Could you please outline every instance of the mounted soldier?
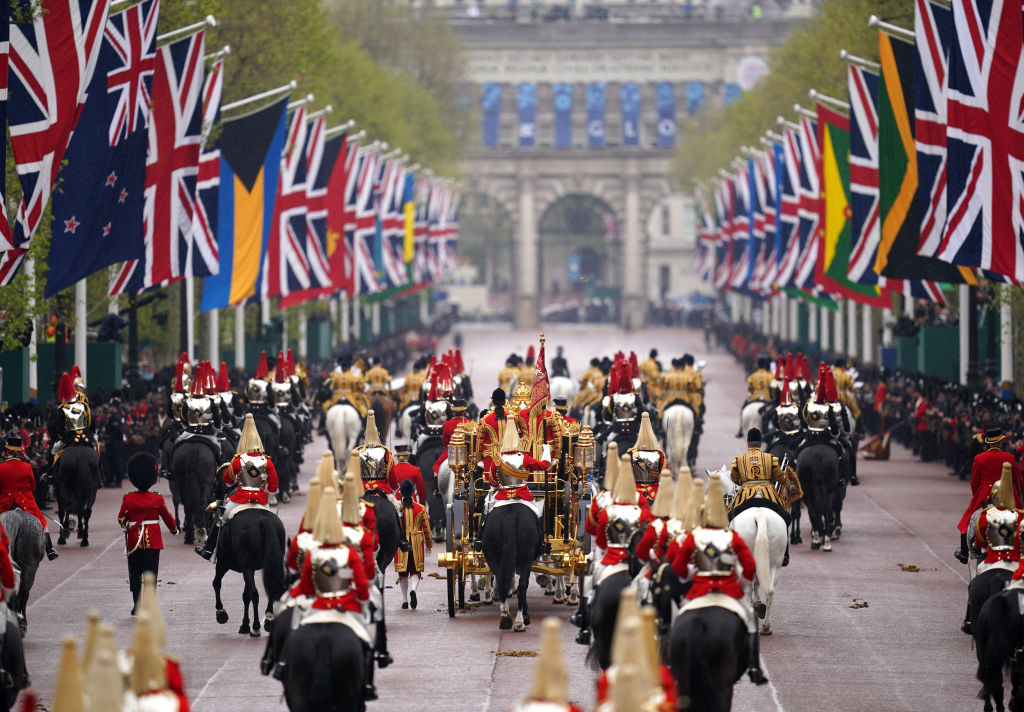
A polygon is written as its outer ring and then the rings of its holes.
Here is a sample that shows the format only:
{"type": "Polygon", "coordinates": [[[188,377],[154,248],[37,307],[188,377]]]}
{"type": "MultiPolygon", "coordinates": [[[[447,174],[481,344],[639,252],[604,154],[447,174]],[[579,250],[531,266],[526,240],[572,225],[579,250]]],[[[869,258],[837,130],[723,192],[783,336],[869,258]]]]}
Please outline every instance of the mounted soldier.
{"type": "Polygon", "coordinates": [[[54,462],[63,449],[72,445],[83,445],[96,449],[96,439],[93,431],[92,414],[88,399],[85,395],[80,372],[76,365],[70,373],[63,373],[59,382],[57,395],[58,405],[50,413],[48,431],[54,442],[51,452],[54,456],[54,462]],[[79,374],[76,378],[72,378],[75,373],[79,374]],[[78,385],[74,385],[77,379],[78,385]]]}
{"type": "Polygon", "coordinates": [[[278,492],[278,480],[275,466],[271,459],[266,455],[252,415],[247,413],[244,420],[242,434],[238,444],[235,456],[231,461],[223,466],[222,482],[229,487],[229,495],[224,503],[223,512],[211,530],[206,542],[202,547],[196,547],[196,552],[205,559],[210,560],[216,547],[221,528],[230,522],[234,512],[240,507],[269,509],[269,495],[278,492]]]}
{"type": "Polygon", "coordinates": [[[344,353],[338,360],[339,369],[330,375],[332,393],[331,397],[321,405],[325,413],[335,404],[343,402],[355,407],[362,419],[371,406],[365,394],[365,380],[359,371],[353,368],[351,356],[344,353]]]}
{"type": "Polygon", "coordinates": [[[1002,476],[1004,462],[1010,464],[1011,470],[1013,497],[1016,508],[1020,509],[1022,505],[1021,492],[1021,478],[1017,463],[1013,455],[1004,450],[1006,435],[1001,428],[993,427],[985,430],[982,436],[982,444],[986,449],[974,457],[971,478],[972,497],[958,525],[961,541],[960,547],[954,552],[954,556],[963,563],[968,563],[967,535],[972,515],[990,500],[993,487],[1002,476]]]}
{"type": "Polygon", "coordinates": [[[369,410],[367,414],[363,443],[354,449],[353,453],[357,455],[360,465],[360,473],[364,491],[374,489],[379,490],[390,497],[395,494],[389,482],[392,468],[395,460],[392,451],[381,442],[374,417],[374,410],[369,410]]]}
{"type": "Polygon", "coordinates": [[[36,518],[42,527],[47,558],[52,561],[58,557],[52,543],[50,534],[47,530],[48,521],[42,513],[35,498],[36,481],[30,464],[24,459],[25,442],[21,436],[12,435],[7,437],[3,444],[3,451],[0,455],[0,514],[15,508],[20,509],[36,518]]]}
{"type": "Polygon", "coordinates": [[[641,417],[641,423],[638,435],[633,447],[626,451],[630,457],[631,467],[638,494],[647,500],[648,504],[653,504],[658,492],[660,474],[665,467],[666,462],[665,453],[661,449],[652,429],[649,414],[644,412],[641,417]]]}
{"type": "Polygon", "coordinates": [[[762,427],[762,416],[766,406],[772,403],[771,387],[774,379],[770,369],[770,360],[766,357],[758,357],[757,368],[748,378],[747,384],[748,390],[748,396],[741,411],[740,424],[736,437],[742,437],[744,430],[756,427],[762,427]]]}

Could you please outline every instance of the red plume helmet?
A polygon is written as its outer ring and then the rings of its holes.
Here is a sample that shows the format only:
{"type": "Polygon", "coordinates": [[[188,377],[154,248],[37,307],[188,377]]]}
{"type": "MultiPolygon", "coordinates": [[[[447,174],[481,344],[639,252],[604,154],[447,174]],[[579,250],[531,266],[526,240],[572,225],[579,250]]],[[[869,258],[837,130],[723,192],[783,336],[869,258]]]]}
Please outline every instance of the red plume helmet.
{"type": "Polygon", "coordinates": [[[632,379],[639,378],[640,374],[637,357],[635,352],[631,350],[629,358],[629,377],[632,379]]]}
{"type": "Polygon", "coordinates": [[[785,379],[783,383],[780,396],[780,406],[789,406],[793,405],[792,397],[790,390],[789,379],[785,379]]]}
{"type": "Polygon", "coordinates": [[[828,403],[828,397],[826,379],[827,377],[820,373],[818,378],[815,394],[815,401],[818,403],[828,403]]]}
{"type": "Polygon", "coordinates": [[[72,401],[75,399],[77,394],[72,383],[71,376],[67,373],[62,373],[59,383],[57,395],[60,402],[64,403],[72,401]]]}
{"type": "Polygon", "coordinates": [[[71,367],[70,375],[72,382],[82,379],[82,375],[80,367],[76,364],[71,367]]]}
{"type": "Polygon", "coordinates": [[[287,366],[283,351],[279,351],[275,365],[274,380],[277,383],[284,383],[287,378],[287,366]]]}
{"type": "Polygon", "coordinates": [[[206,364],[206,389],[207,395],[216,395],[219,391],[217,374],[213,367],[211,362],[207,361],[206,364]]]}
{"type": "Polygon", "coordinates": [[[227,392],[231,390],[231,387],[226,362],[222,361],[220,365],[218,377],[217,388],[218,392],[227,392]]]}
{"type": "Polygon", "coordinates": [[[295,363],[293,353],[291,348],[289,348],[286,355],[287,375],[290,376],[296,374],[295,363]]]}
{"type": "Polygon", "coordinates": [[[203,397],[205,394],[204,382],[205,378],[205,371],[203,362],[201,362],[197,368],[191,383],[189,395],[193,397],[203,397]]]}
{"type": "Polygon", "coordinates": [[[176,377],[174,391],[176,393],[183,393],[185,392],[183,380],[184,372],[183,364],[180,360],[176,365],[176,377]]]}
{"type": "Polygon", "coordinates": [[[427,399],[429,401],[434,401],[438,400],[438,373],[437,369],[432,369],[430,377],[430,387],[427,399]]]}
{"type": "Polygon", "coordinates": [[[804,380],[810,380],[810,372],[809,363],[807,357],[801,353],[798,353],[797,359],[798,377],[804,380]]]}
{"type": "Polygon", "coordinates": [[[269,375],[269,370],[267,362],[266,351],[261,351],[260,358],[253,378],[267,380],[269,375]]]}
{"type": "Polygon", "coordinates": [[[533,361],[535,358],[535,350],[534,345],[530,344],[527,349],[526,358],[527,361],[533,361]]]}
{"type": "Polygon", "coordinates": [[[438,366],[437,373],[438,377],[437,382],[439,392],[442,397],[451,395],[454,390],[454,382],[447,363],[443,363],[438,366]]]}
{"type": "Polygon", "coordinates": [[[459,374],[465,373],[465,368],[464,363],[462,358],[461,349],[456,349],[454,353],[455,363],[455,372],[459,374]]]}
{"type": "Polygon", "coordinates": [[[828,402],[833,403],[838,402],[837,386],[836,385],[834,373],[831,368],[825,367],[826,387],[826,391],[828,402]]]}
{"type": "Polygon", "coordinates": [[[775,361],[775,370],[774,377],[776,380],[780,380],[783,378],[782,369],[782,359],[778,357],[775,361]]]}
{"type": "Polygon", "coordinates": [[[793,356],[791,352],[787,352],[785,359],[784,376],[787,380],[795,380],[797,376],[796,368],[793,360],[793,356]]]}

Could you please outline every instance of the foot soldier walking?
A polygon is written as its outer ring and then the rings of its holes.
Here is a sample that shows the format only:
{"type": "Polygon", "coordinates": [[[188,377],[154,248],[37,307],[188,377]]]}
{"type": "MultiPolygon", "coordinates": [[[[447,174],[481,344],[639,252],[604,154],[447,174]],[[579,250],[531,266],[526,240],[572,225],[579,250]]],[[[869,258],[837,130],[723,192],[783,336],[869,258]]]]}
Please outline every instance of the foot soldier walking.
{"type": "Polygon", "coordinates": [[[132,616],[137,613],[142,584],[143,574],[147,572],[158,574],[160,552],[163,546],[159,523],[161,519],[172,534],[178,533],[173,518],[163,498],[159,493],[148,491],[157,481],[159,465],[156,459],[148,453],[142,452],[131,457],[127,464],[127,474],[130,481],[138,490],[124,495],[117,519],[125,534],[125,541],[129,572],[129,583],[133,598],[132,616]]]}
{"type": "Polygon", "coordinates": [[[424,506],[416,502],[413,497],[415,486],[411,480],[406,479],[401,482],[400,489],[402,505],[401,517],[403,541],[395,555],[395,564],[399,577],[399,585],[403,596],[402,610],[418,608],[416,590],[424,569],[425,554],[431,552],[432,540],[428,516],[424,506]]]}

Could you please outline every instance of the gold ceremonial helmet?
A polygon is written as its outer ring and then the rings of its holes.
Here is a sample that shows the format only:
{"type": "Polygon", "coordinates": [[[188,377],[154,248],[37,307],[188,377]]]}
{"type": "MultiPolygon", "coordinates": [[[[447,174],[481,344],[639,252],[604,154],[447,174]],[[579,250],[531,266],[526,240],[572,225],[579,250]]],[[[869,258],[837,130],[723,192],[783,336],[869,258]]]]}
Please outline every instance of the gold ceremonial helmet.
{"type": "Polygon", "coordinates": [[[517,413],[524,409],[529,407],[532,393],[532,387],[526,383],[524,379],[520,378],[519,382],[513,392],[511,402],[512,412],[517,413]]]}

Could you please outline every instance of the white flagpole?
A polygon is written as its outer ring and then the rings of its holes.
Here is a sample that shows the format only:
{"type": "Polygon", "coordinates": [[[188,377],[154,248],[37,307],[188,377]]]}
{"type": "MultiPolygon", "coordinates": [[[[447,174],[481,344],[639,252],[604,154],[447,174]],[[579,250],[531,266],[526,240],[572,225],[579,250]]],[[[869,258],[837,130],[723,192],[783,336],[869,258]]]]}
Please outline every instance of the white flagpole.
{"type": "Polygon", "coordinates": [[[236,369],[245,370],[245,306],[243,302],[235,307],[235,353],[234,364],[236,369]]]}
{"type": "Polygon", "coordinates": [[[221,111],[229,111],[238,108],[294,90],[297,86],[297,80],[292,80],[287,84],[226,104],[222,105],[221,111]]]}
{"type": "Polygon", "coordinates": [[[157,36],[157,41],[162,42],[193,33],[208,27],[216,27],[216,18],[212,15],[208,15],[205,19],[199,22],[157,36]]]}
{"type": "MultiPolygon", "coordinates": [[[[28,346],[29,356],[28,376],[29,386],[29,397],[39,399],[38,383],[37,345],[39,338],[38,331],[35,327],[35,321],[33,317],[33,332],[28,346]]],[[[27,258],[24,267],[27,271],[29,296],[28,303],[30,313],[35,312],[35,302],[34,293],[35,289],[34,258],[27,258]]]]}
{"type": "Polygon", "coordinates": [[[75,362],[80,368],[83,380],[88,384],[87,363],[87,287],[85,278],[76,282],[75,291],[75,309],[76,321],[74,346],[75,362]]]}
{"type": "Polygon", "coordinates": [[[211,363],[216,369],[219,365],[220,360],[219,339],[219,309],[213,309],[208,312],[208,338],[209,340],[208,353],[211,363]]]}

